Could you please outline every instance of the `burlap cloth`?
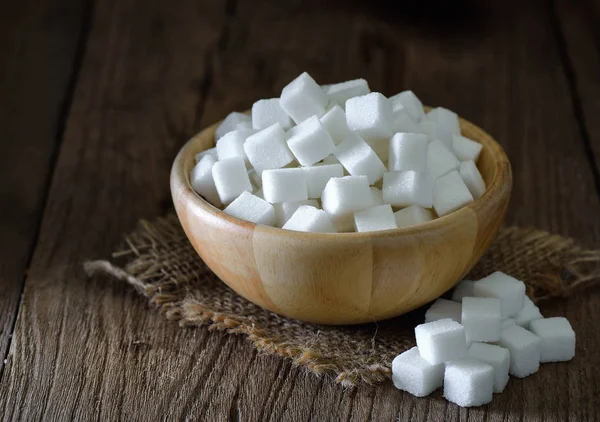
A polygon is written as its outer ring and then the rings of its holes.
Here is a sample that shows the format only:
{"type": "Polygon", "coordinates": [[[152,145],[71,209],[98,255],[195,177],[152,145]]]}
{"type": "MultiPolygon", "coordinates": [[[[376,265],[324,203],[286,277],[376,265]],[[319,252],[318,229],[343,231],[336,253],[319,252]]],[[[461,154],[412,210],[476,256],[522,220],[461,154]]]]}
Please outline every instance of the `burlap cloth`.
{"type": "MultiPolygon", "coordinates": [[[[245,335],[258,350],[285,357],[317,374],[332,374],[338,382],[348,386],[363,382],[369,384],[379,383],[391,377],[391,361],[398,354],[414,345],[414,327],[423,321],[423,309],[382,322],[355,326],[329,326],[306,323],[286,318],[262,309],[239,296],[218,279],[199,258],[188,241],[175,215],[171,214],[153,221],[141,221],[135,231],[125,237],[124,248],[113,254],[113,263],[106,261],[86,262],[85,267],[89,274],[100,272],[109,274],[130,284],[163,312],[168,319],[179,321],[181,326],[206,326],[210,329],[245,335]]],[[[497,270],[503,271],[524,281],[527,285],[529,295],[536,302],[549,297],[566,297],[575,292],[600,282],[600,250],[583,250],[573,240],[534,229],[510,227],[502,231],[468,278],[477,279],[497,270]]]]}

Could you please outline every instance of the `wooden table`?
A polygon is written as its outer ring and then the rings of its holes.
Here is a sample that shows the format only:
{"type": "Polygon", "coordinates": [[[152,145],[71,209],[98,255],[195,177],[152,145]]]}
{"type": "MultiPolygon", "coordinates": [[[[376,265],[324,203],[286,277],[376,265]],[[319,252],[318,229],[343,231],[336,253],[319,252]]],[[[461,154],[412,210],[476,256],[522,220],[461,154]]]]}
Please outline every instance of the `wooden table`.
{"type": "Polygon", "coordinates": [[[507,222],[538,227],[577,238],[586,247],[600,246],[600,4],[598,0],[513,1],[428,4],[433,10],[420,10],[408,2],[358,1],[124,0],[24,0],[5,3],[0,14],[0,234],[0,351],[7,360],[0,367],[0,420],[154,420],[158,419],[263,420],[474,420],[598,420],[600,389],[600,295],[598,291],[549,304],[543,312],[568,316],[578,334],[577,356],[570,364],[546,364],[532,377],[516,380],[488,406],[464,410],[436,396],[418,400],[387,385],[344,389],[326,377],[318,378],[278,358],[256,353],[243,337],[182,327],[166,320],[128,288],[104,278],[87,279],[80,265],[84,259],[106,257],[138,219],[159,216],[171,207],[168,182],[171,160],[188,137],[233,109],[246,109],[258,98],[277,96],[285,83],[306,69],[321,83],[365,77],[373,89],[389,95],[410,87],[428,104],[447,106],[491,132],[504,146],[514,167],[514,192],[507,222]]]}

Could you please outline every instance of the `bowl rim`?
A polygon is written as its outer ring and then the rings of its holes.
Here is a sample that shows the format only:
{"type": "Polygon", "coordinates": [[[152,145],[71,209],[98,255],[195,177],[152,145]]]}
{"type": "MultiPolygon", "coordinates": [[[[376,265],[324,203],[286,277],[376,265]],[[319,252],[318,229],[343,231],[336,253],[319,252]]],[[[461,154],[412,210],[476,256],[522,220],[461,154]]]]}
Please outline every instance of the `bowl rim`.
{"type": "Polygon", "coordinates": [[[179,151],[174,160],[171,171],[171,191],[174,201],[176,188],[182,188],[179,192],[183,197],[185,201],[190,201],[197,207],[212,217],[232,225],[242,230],[253,230],[258,226],[263,233],[271,235],[309,239],[331,239],[343,236],[345,240],[360,239],[387,238],[402,235],[413,235],[426,232],[435,231],[454,220],[459,221],[465,217],[464,213],[471,213],[502,190],[504,184],[510,184],[509,188],[512,188],[512,176],[510,163],[505,152],[499,143],[489,134],[478,126],[459,116],[461,135],[465,127],[478,135],[474,140],[487,146],[493,159],[494,174],[492,179],[481,196],[465,206],[451,213],[420,224],[378,231],[360,232],[324,233],[306,232],[290,230],[253,223],[227,214],[207,201],[193,190],[189,176],[184,170],[186,157],[193,159],[199,151],[194,152],[192,149],[198,138],[209,135],[213,136],[216,128],[222,121],[218,121],[202,130],[187,141],[179,151]],[[507,171],[502,171],[502,166],[506,167],[507,171]]]}

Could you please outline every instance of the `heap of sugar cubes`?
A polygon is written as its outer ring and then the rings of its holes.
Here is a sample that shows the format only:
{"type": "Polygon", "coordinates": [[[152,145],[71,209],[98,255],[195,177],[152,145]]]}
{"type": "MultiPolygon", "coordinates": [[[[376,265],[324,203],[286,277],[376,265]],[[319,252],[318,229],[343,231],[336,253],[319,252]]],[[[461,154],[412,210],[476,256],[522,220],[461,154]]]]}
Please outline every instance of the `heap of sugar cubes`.
{"type": "Polygon", "coordinates": [[[544,318],[535,304],[525,295],[525,283],[501,272],[496,272],[478,281],[463,281],[455,288],[451,300],[440,298],[426,311],[424,323],[414,328],[417,346],[397,356],[392,363],[392,379],[396,387],[419,397],[424,397],[443,386],[443,395],[448,400],[465,407],[482,405],[491,402],[493,393],[502,393],[509,380],[509,375],[519,378],[524,378],[538,371],[540,363],[570,361],[575,355],[575,333],[567,319],[562,317],[544,318]]]}
{"type": "Polygon", "coordinates": [[[371,92],[367,82],[362,79],[321,86],[307,73],[303,73],[282,89],[280,98],[262,99],[253,104],[251,115],[235,112],[228,115],[215,131],[216,147],[198,154],[190,178],[192,188],[214,206],[235,217],[255,223],[291,230],[313,232],[361,232],[383,230],[423,223],[450,213],[466,205],[483,194],[486,186],[476,164],[483,145],[461,135],[458,115],[440,106],[425,113],[422,103],[412,91],[405,91],[388,98],[378,92],[371,92]]]}

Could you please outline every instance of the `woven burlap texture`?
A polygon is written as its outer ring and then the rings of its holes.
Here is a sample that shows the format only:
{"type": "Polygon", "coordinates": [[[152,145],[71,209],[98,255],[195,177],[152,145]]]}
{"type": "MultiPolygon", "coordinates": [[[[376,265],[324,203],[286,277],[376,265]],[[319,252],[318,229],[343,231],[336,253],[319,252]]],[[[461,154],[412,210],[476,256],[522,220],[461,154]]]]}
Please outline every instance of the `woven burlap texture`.
{"type": "MultiPolygon", "coordinates": [[[[163,312],[168,319],[179,321],[182,326],[196,325],[246,336],[258,350],[284,357],[316,374],[331,374],[338,382],[350,387],[359,383],[375,384],[391,378],[391,361],[398,354],[414,345],[414,327],[423,321],[423,310],[418,310],[406,315],[377,323],[354,326],[329,326],[306,323],[286,318],[262,309],[239,296],[216,277],[198,256],[187,239],[175,215],[171,214],[153,221],[141,221],[135,231],[125,237],[124,248],[113,254],[113,262],[99,260],[84,264],[89,275],[97,272],[109,274],[130,284],[163,312]]],[[[574,292],[600,282],[600,250],[583,250],[573,240],[534,229],[511,227],[501,230],[489,250],[469,275],[468,279],[477,279],[499,269],[526,282],[529,296],[536,302],[551,297],[566,297],[574,292]]]]}

